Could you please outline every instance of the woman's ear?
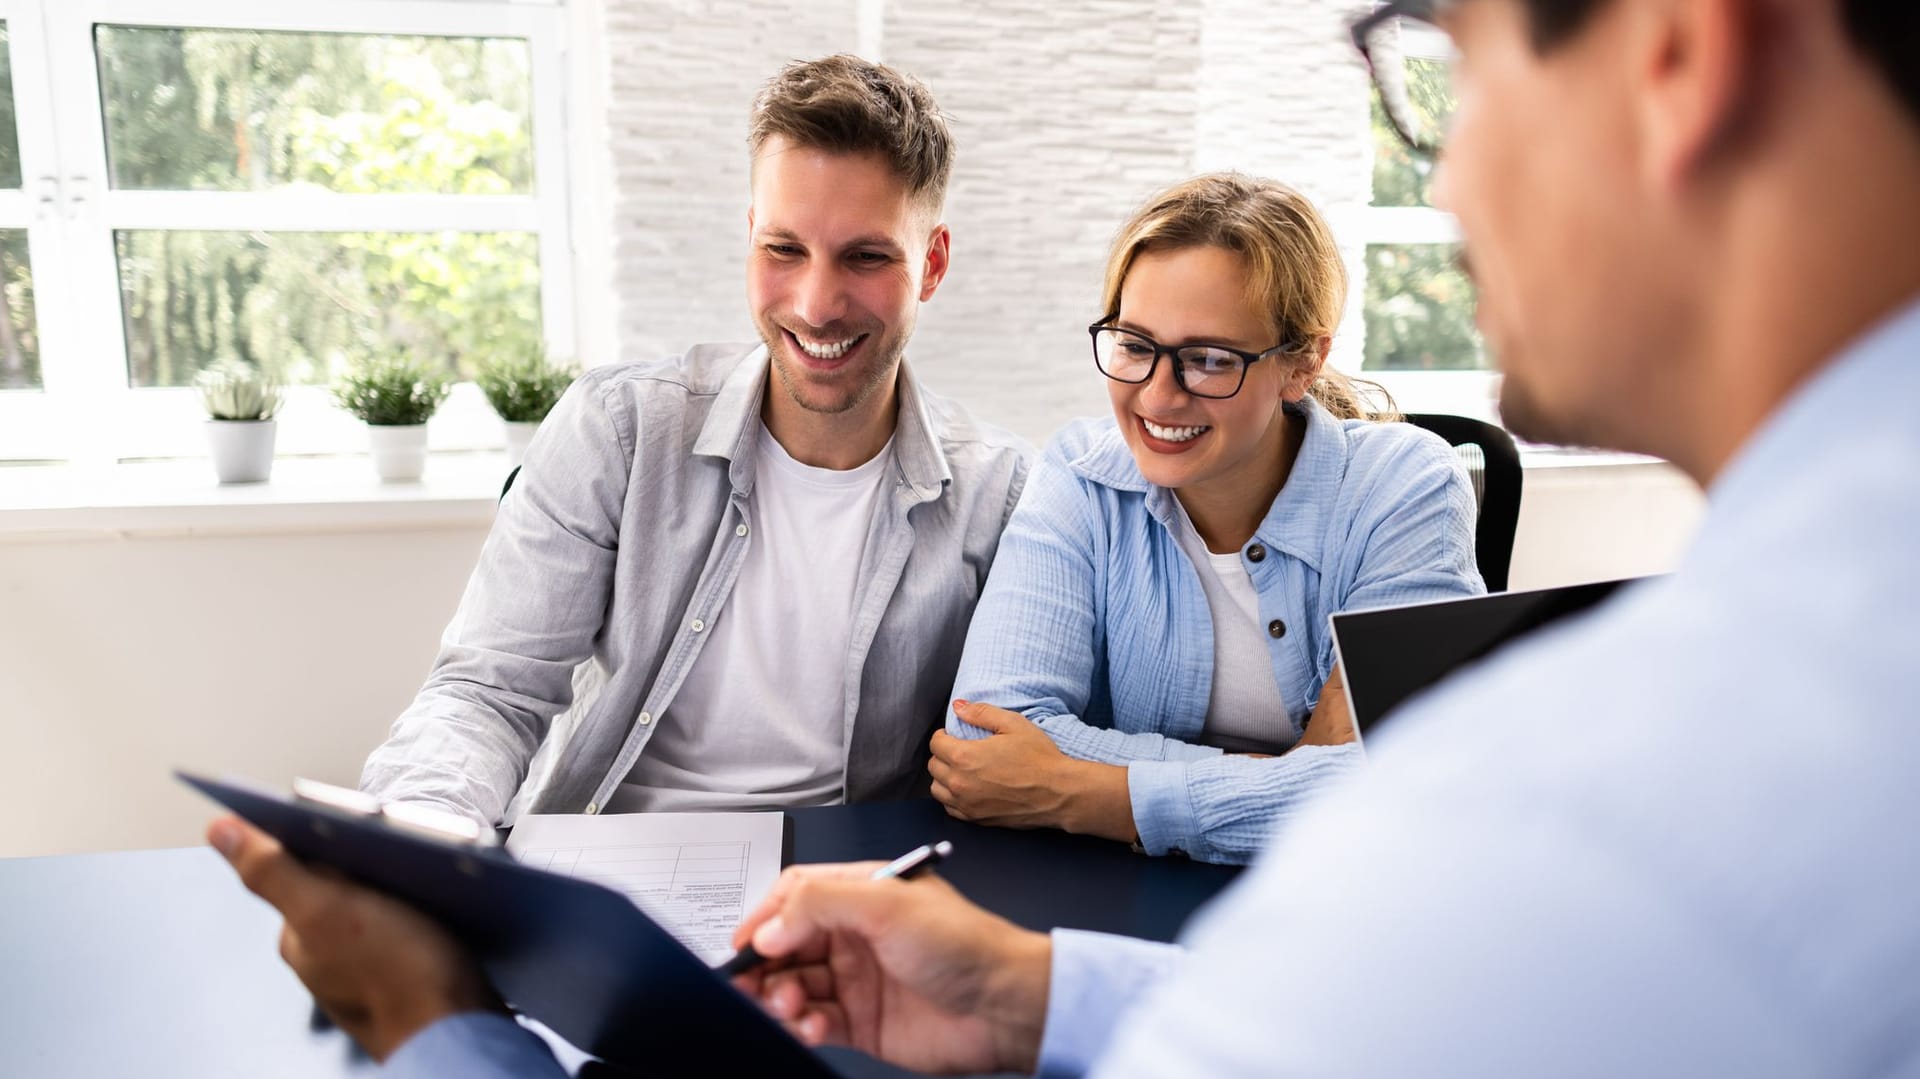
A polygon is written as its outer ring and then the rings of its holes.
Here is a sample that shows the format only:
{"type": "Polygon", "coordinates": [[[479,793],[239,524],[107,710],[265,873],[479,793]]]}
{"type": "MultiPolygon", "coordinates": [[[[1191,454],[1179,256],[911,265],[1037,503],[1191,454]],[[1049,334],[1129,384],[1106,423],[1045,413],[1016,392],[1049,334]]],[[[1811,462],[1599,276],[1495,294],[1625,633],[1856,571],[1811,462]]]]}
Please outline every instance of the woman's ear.
{"type": "Polygon", "coordinates": [[[1307,395],[1323,369],[1330,351],[1331,339],[1328,335],[1316,338],[1300,358],[1282,386],[1282,399],[1290,403],[1298,403],[1307,395]]]}

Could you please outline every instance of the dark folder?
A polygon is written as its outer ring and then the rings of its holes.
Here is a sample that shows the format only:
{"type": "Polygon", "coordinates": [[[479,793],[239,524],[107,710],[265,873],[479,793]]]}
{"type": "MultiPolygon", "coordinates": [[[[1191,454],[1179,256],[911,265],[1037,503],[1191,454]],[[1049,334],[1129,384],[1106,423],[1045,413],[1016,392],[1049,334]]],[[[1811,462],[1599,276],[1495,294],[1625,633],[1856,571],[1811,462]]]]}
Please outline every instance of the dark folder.
{"type": "Polygon", "coordinates": [[[325,865],[416,907],[440,922],[473,951],[504,998],[518,1011],[545,1024],[571,1043],[611,1063],[656,1076],[772,1075],[831,1078],[833,1070],[620,893],[593,883],[523,866],[498,847],[446,841],[400,827],[382,818],[178,772],[178,777],[273,836],[303,862],[325,865]]]}

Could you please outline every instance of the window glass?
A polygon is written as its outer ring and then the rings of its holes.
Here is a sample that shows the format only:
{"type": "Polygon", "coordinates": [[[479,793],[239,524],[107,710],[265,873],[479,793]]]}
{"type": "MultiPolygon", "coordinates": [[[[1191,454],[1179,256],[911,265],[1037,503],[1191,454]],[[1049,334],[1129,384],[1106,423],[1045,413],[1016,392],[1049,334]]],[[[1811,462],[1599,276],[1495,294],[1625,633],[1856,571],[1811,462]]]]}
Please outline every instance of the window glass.
{"type": "Polygon", "coordinates": [[[11,73],[11,45],[7,24],[0,20],[0,188],[17,189],[23,187],[23,176],[20,159],[14,95],[11,73]]]}
{"type": "MultiPolygon", "coordinates": [[[[27,233],[24,229],[0,229],[0,389],[38,389],[42,386],[32,277],[27,233]]],[[[0,188],[19,190],[23,186],[11,69],[11,45],[6,24],[0,21],[0,188]]]]}
{"type": "Polygon", "coordinates": [[[32,275],[28,255],[28,239],[25,229],[0,230],[0,389],[38,389],[42,386],[32,275]]]}
{"type": "MultiPolygon", "coordinates": [[[[1431,181],[1433,162],[1414,155],[1390,125],[1377,90],[1370,95],[1371,125],[1374,153],[1372,204],[1378,206],[1432,206],[1431,181]]],[[[1412,105],[1439,126],[1452,111],[1455,103],[1450,87],[1449,64],[1440,60],[1411,57],[1406,60],[1408,92],[1412,105]]]]}
{"type": "Polygon", "coordinates": [[[524,40],[101,26],[95,29],[112,185],[121,189],[256,191],[306,187],[346,193],[384,192],[493,195],[531,192],[533,185],[530,52],[524,40]]]}
{"type": "Polygon", "coordinates": [[[1474,323],[1474,295],[1470,281],[1457,265],[1458,246],[1449,244],[1369,245],[1366,257],[1364,370],[1477,370],[1487,366],[1480,338],[1474,323]]]}
{"type": "Polygon", "coordinates": [[[485,352],[500,347],[531,347],[540,340],[540,282],[536,236],[523,233],[279,233],[227,231],[142,230],[116,232],[130,384],[136,387],[187,386],[202,367],[229,358],[257,365],[291,384],[325,383],[341,364],[374,352],[402,351],[443,364],[460,378],[470,378],[485,352]]]}

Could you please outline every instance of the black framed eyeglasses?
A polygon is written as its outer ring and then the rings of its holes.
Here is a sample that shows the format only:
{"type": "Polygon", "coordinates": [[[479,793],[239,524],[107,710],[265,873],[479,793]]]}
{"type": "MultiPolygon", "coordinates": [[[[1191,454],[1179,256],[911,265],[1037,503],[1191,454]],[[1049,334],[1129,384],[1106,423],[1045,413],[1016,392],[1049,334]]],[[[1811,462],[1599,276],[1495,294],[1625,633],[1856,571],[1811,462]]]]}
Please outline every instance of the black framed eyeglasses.
{"type": "Polygon", "coordinates": [[[1391,0],[1350,25],[1350,34],[1370,73],[1383,110],[1394,131],[1412,152],[1431,160],[1441,153],[1446,126],[1453,108],[1452,77],[1453,55],[1450,41],[1432,20],[1435,9],[1449,0],[1391,0]]]}
{"type": "Polygon", "coordinates": [[[1289,341],[1257,353],[1216,345],[1164,346],[1142,334],[1112,326],[1103,321],[1089,326],[1097,368],[1108,378],[1122,383],[1139,384],[1150,381],[1161,355],[1171,355],[1174,380],[1182,390],[1198,398],[1223,399],[1234,397],[1242,389],[1248,366],[1271,355],[1292,351],[1294,343],[1289,341]]]}

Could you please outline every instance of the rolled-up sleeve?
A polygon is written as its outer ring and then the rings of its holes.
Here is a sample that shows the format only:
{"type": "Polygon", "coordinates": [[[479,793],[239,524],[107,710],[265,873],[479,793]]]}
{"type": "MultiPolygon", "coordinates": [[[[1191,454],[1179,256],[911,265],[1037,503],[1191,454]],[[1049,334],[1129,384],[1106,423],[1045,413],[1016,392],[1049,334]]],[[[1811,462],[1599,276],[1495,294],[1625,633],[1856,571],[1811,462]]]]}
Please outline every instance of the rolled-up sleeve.
{"type": "Polygon", "coordinates": [[[1276,826],[1308,802],[1308,796],[1358,768],[1362,758],[1357,744],[1334,746],[1302,746],[1278,757],[1262,758],[1230,754],[1199,761],[1138,762],[1128,766],[1128,787],[1141,846],[1155,856],[1177,851],[1202,861],[1238,864],[1249,862],[1267,842],[1276,826]]]}

